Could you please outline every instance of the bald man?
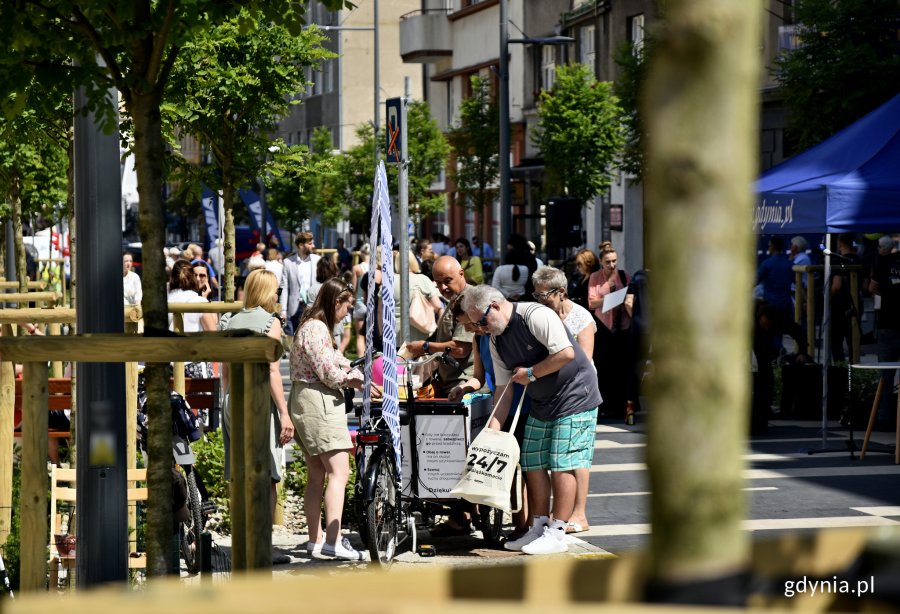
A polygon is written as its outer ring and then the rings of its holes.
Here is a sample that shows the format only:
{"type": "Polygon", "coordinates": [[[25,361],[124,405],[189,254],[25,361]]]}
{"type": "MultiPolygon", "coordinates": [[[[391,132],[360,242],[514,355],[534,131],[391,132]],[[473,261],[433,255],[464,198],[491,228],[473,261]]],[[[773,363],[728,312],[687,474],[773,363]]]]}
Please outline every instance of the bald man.
{"type": "Polygon", "coordinates": [[[463,269],[455,258],[448,256],[442,256],[435,261],[432,271],[432,276],[442,296],[449,301],[440,317],[436,331],[425,341],[415,341],[407,344],[407,348],[413,357],[439,353],[449,350],[451,355],[459,362],[459,369],[443,364],[439,367],[439,379],[436,385],[436,397],[445,399],[451,390],[456,386],[467,381],[474,373],[472,350],[473,333],[467,331],[463,325],[459,323],[453,315],[453,308],[461,299],[468,287],[464,275],[463,269]]]}

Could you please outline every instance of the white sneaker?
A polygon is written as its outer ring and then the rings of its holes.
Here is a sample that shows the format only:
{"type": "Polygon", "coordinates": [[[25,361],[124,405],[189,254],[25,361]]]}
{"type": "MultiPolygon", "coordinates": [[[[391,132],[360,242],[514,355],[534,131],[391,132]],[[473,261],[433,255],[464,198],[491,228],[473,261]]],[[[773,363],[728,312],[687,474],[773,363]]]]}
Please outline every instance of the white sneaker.
{"type": "Polygon", "coordinates": [[[308,541],[306,545],[306,550],[308,554],[312,557],[316,557],[322,554],[322,550],[324,545],[324,541],[319,542],[315,543],[308,541]]]}
{"type": "Polygon", "coordinates": [[[541,536],[522,547],[521,551],[527,554],[533,555],[550,554],[556,554],[568,551],[568,546],[565,540],[565,532],[557,529],[552,529],[549,526],[545,527],[541,536]]]}
{"type": "Polygon", "coordinates": [[[321,556],[354,561],[360,561],[364,560],[362,553],[354,549],[347,538],[342,538],[339,542],[334,545],[326,543],[322,546],[321,552],[321,556]]]}
{"type": "Polygon", "coordinates": [[[533,526],[523,535],[517,539],[512,541],[507,540],[504,544],[504,548],[511,551],[522,551],[523,547],[527,545],[541,537],[546,526],[543,524],[538,526],[533,526]]]}

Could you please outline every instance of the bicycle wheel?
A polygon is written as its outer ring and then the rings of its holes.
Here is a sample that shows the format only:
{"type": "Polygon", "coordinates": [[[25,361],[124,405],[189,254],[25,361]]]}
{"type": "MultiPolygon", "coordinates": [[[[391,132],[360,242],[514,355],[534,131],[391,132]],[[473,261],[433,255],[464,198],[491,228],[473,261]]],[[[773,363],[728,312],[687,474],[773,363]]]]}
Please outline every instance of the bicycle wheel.
{"type": "Polygon", "coordinates": [[[188,471],[186,475],[187,488],[188,492],[187,503],[190,519],[186,522],[180,523],[180,545],[181,553],[189,573],[195,574],[200,571],[200,550],[202,525],[200,496],[194,471],[188,471]]]}
{"type": "Polygon", "coordinates": [[[477,526],[482,533],[485,541],[491,546],[498,545],[501,539],[504,514],[502,510],[484,505],[478,505],[477,526]]]}
{"type": "Polygon", "coordinates": [[[396,549],[398,536],[397,517],[397,507],[399,503],[399,494],[396,489],[394,478],[393,464],[387,455],[393,452],[388,450],[379,460],[373,476],[375,483],[374,498],[367,504],[366,518],[368,537],[368,547],[372,561],[383,567],[390,566],[396,549]]]}

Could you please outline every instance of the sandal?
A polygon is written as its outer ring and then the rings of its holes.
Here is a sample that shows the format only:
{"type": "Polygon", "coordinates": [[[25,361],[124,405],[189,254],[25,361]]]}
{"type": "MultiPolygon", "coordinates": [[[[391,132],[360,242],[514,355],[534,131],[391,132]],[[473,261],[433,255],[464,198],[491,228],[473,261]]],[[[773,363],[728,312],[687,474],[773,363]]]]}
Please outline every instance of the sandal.
{"type": "Polygon", "coordinates": [[[586,531],[588,528],[583,526],[579,523],[575,522],[569,522],[566,526],[566,531],[565,529],[566,534],[571,534],[580,533],[586,531]]]}

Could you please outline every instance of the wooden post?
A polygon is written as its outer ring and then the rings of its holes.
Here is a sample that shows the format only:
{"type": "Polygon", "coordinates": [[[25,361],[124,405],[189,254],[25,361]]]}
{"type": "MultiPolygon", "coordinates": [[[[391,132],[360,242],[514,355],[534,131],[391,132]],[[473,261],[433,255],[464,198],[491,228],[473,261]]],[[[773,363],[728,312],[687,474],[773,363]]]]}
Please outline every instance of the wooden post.
{"type": "Polygon", "coordinates": [[[284,481],[283,479],[276,484],[276,489],[272,525],[284,526],[284,504],[283,500],[284,494],[284,481]]]}
{"type": "MultiPolygon", "coordinates": [[[[63,377],[63,361],[52,361],[51,368],[52,377],[57,378],[63,377]]],[[[53,336],[61,336],[61,324],[57,322],[51,322],[49,325],[49,334],[53,336]]]]}
{"type": "Polygon", "coordinates": [[[243,422],[244,426],[244,477],[246,484],[246,549],[248,570],[271,568],[272,543],[271,470],[270,446],[271,398],[269,383],[269,365],[264,363],[245,363],[243,367],[245,389],[243,422]]]}
{"type": "MultiPolygon", "coordinates": [[[[125,386],[126,400],[126,466],[128,470],[136,468],[136,433],[137,399],[138,365],[134,362],[125,363],[125,372],[126,382],[125,386]]],[[[128,519],[129,541],[136,530],[137,522],[136,507],[129,506],[127,515],[128,519]]],[[[136,483],[128,480],[127,489],[136,488],[136,483]]]]}
{"type": "Polygon", "coordinates": [[[855,316],[851,318],[851,342],[850,355],[851,364],[859,363],[860,358],[860,329],[862,313],[860,311],[861,306],[859,303],[859,270],[850,270],[850,288],[852,305],[855,316]]]}
{"type": "MultiPolygon", "coordinates": [[[[184,397],[185,394],[185,362],[173,362],[173,368],[174,390],[184,397]]],[[[172,316],[173,317],[174,331],[180,333],[184,331],[184,313],[173,313],[172,316]]]]}
{"type": "Polygon", "coordinates": [[[228,422],[229,432],[230,498],[230,506],[232,525],[232,570],[237,571],[245,571],[247,567],[246,526],[246,498],[244,471],[245,464],[244,455],[244,423],[245,389],[244,370],[241,362],[228,364],[230,383],[230,397],[225,418],[228,422]]]}
{"type": "Polygon", "coordinates": [[[795,275],[795,291],[794,312],[795,322],[798,324],[802,324],[802,309],[803,305],[802,282],[802,277],[803,273],[798,270],[800,267],[794,267],[795,275]]]}
{"type": "Polygon", "coordinates": [[[21,554],[20,583],[22,592],[44,590],[46,586],[47,560],[47,545],[49,538],[47,507],[48,487],[47,461],[48,449],[48,391],[47,382],[49,371],[46,363],[29,362],[23,365],[23,391],[22,404],[23,416],[22,439],[21,526],[21,554]]]}
{"type": "MultiPolygon", "coordinates": [[[[15,383],[14,366],[13,362],[3,361],[0,365],[0,545],[4,545],[11,529],[13,445],[15,383]]],[[[3,325],[3,335],[9,334],[7,325],[3,325]]]]}

